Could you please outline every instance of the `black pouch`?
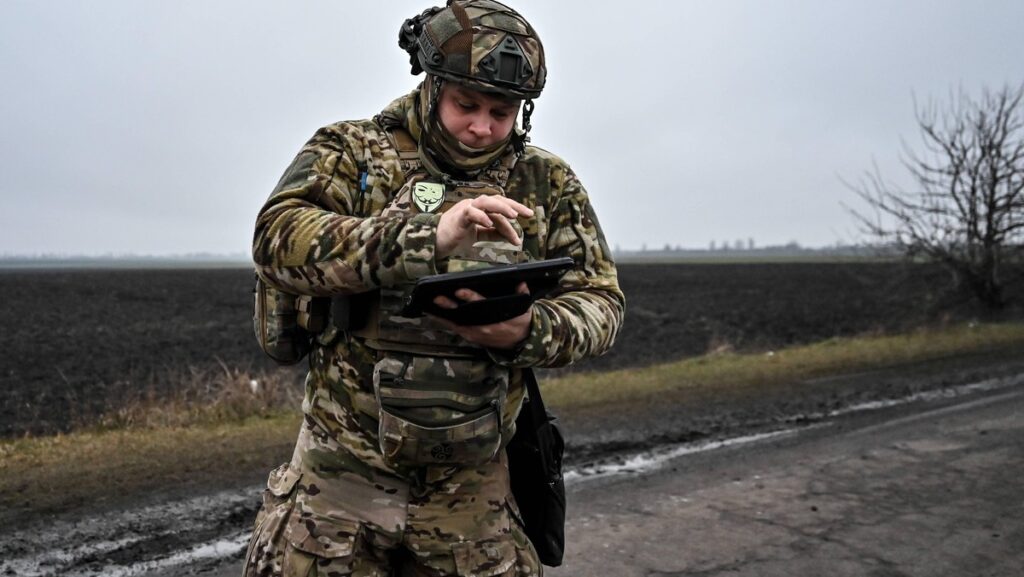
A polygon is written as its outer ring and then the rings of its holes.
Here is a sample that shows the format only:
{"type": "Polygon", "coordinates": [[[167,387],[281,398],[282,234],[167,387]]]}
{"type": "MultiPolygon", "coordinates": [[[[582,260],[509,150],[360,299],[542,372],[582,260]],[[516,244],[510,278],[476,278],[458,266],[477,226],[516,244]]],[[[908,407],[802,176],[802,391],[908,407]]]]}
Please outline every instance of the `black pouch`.
{"type": "Polygon", "coordinates": [[[555,567],[561,565],[564,551],[566,502],[562,466],[564,439],[554,416],[545,409],[535,377],[531,369],[525,369],[523,373],[528,395],[516,421],[516,433],[506,447],[512,492],[520,511],[527,535],[544,565],[555,567]]]}

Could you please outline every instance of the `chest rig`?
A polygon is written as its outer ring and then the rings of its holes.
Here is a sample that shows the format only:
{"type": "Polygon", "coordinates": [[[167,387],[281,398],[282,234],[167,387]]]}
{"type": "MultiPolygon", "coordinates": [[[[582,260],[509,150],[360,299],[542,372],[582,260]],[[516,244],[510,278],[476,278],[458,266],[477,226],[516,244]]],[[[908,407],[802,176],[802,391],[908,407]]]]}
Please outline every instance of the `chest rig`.
{"type": "MultiPolygon", "coordinates": [[[[394,466],[473,465],[491,460],[502,445],[504,412],[509,383],[509,369],[494,364],[480,347],[467,342],[429,317],[406,318],[399,315],[411,285],[378,289],[369,297],[364,326],[348,331],[378,353],[373,376],[374,393],[379,409],[379,443],[385,461],[394,466]]],[[[518,156],[509,152],[472,182],[432,177],[421,165],[417,143],[402,127],[390,127],[386,131],[399,156],[406,181],[381,214],[385,216],[410,216],[425,212],[442,213],[461,201],[484,195],[504,195],[504,189],[518,156]]],[[[522,250],[498,235],[486,231],[466,240],[437,266],[444,273],[528,260],[522,250]]],[[[512,225],[522,234],[517,222],[512,225]]]]}

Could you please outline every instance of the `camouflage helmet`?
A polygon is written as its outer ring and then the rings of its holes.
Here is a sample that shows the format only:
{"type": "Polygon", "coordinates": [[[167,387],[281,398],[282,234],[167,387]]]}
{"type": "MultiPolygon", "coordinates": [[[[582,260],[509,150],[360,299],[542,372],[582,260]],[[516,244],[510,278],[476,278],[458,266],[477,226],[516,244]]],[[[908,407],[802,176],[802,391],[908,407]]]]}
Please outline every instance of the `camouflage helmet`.
{"type": "Polygon", "coordinates": [[[530,24],[516,11],[494,0],[449,0],[445,8],[433,7],[404,22],[399,33],[399,46],[410,54],[411,73],[417,75],[422,71],[485,91],[496,92],[513,98],[532,99],[539,96],[545,84],[546,68],[543,47],[537,34],[530,24]]]}

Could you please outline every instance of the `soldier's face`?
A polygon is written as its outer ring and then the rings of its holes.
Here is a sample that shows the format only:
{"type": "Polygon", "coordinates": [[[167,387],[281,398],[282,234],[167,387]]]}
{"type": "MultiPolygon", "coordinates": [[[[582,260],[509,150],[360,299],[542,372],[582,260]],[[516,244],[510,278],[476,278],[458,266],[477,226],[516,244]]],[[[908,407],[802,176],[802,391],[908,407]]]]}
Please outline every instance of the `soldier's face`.
{"type": "Polygon", "coordinates": [[[521,101],[501,98],[451,83],[445,83],[439,96],[438,107],[439,118],[443,126],[463,144],[476,148],[484,148],[505,140],[513,129],[521,101]]]}

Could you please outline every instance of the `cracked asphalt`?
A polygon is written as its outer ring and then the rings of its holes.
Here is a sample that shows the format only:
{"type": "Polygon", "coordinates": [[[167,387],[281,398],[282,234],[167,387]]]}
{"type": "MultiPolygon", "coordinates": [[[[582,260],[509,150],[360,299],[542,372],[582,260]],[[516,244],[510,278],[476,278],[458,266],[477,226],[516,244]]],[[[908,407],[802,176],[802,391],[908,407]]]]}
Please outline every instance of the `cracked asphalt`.
{"type": "Polygon", "coordinates": [[[564,566],[545,572],[549,577],[572,576],[662,577],[691,576],[865,576],[878,577],[966,575],[984,577],[1024,575],[1024,390],[1019,386],[998,393],[921,408],[901,408],[856,415],[762,443],[685,456],[654,473],[576,484],[570,494],[569,543],[564,566]]]}

